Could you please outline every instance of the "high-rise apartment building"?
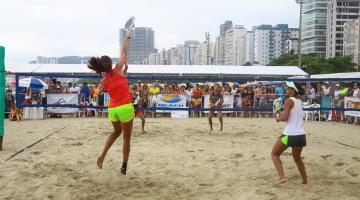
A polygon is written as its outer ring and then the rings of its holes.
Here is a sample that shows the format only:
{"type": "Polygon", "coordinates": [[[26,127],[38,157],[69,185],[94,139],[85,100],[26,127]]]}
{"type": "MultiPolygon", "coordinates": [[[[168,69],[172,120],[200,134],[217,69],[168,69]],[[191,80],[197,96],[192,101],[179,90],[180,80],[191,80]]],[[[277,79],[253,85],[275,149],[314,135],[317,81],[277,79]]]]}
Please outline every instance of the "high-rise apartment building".
{"type": "Polygon", "coordinates": [[[344,55],[347,56],[351,56],[353,59],[353,63],[360,64],[360,19],[355,19],[357,20],[353,20],[347,21],[344,25],[344,55]]]}
{"type": "Polygon", "coordinates": [[[274,59],[285,53],[286,53],[285,46],[284,42],[291,38],[299,38],[299,29],[295,28],[288,28],[288,24],[279,24],[275,26],[269,25],[261,25],[254,28],[255,47],[254,53],[255,61],[262,65],[265,65],[269,63],[274,59]]]}
{"type": "Polygon", "coordinates": [[[234,66],[238,65],[242,65],[245,63],[246,37],[247,32],[245,27],[240,25],[237,25],[230,29],[225,32],[225,65],[234,65],[234,66]]]}
{"type": "Polygon", "coordinates": [[[194,64],[192,62],[194,54],[195,53],[197,48],[200,43],[198,41],[192,40],[187,40],[189,41],[185,41],[184,46],[184,64],[186,65],[190,65],[194,64]]]}
{"type": "Polygon", "coordinates": [[[299,38],[291,38],[284,41],[284,52],[282,53],[289,54],[291,53],[298,54],[299,44],[299,38]]]}
{"type": "Polygon", "coordinates": [[[170,48],[167,52],[168,62],[169,65],[183,65],[184,63],[184,54],[185,52],[184,45],[178,45],[175,47],[170,48]]]}
{"type": "Polygon", "coordinates": [[[301,42],[301,50],[303,54],[314,53],[318,55],[325,56],[326,54],[326,34],[327,12],[327,5],[330,0],[304,0],[303,8],[302,13],[303,13],[302,22],[302,26],[301,35],[302,33],[301,42]]]}
{"type": "Polygon", "coordinates": [[[224,65],[225,63],[225,35],[226,31],[227,31],[233,27],[233,25],[232,21],[225,21],[225,23],[220,25],[220,34],[218,38],[216,39],[215,50],[216,48],[215,56],[215,60],[217,65],[224,65]]]}
{"type": "Polygon", "coordinates": [[[326,57],[331,57],[340,56],[344,55],[344,51],[343,47],[344,47],[343,41],[344,27],[344,23],[350,20],[358,19],[360,15],[360,0],[332,0],[328,3],[327,12],[327,20],[326,43],[326,57]]]}
{"type": "Polygon", "coordinates": [[[204,43],[199,44],[197,49],[193,57],[193,61],[194,65],[210,65],[212,64],[212,60],[214,56],[215,51],[215,45],[214,43],[210,41],[209,43],[206,41],[202,42],[204,43]]]}
{"type": "Polygon", "coordinates": [[[245,55],[245,59],[244,64],[247,63],[253,64],[254,62],[254,53],[255,43],[254,32],[252,31],[247,31],[246,36],[246,44],[245,55]]]}

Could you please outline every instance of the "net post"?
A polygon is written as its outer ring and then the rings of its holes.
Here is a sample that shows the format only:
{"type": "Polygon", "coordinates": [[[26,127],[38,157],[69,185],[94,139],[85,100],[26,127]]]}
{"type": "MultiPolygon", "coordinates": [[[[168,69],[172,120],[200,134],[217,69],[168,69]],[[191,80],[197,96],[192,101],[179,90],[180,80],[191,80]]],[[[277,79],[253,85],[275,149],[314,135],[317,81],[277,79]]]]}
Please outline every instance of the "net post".
{"type": "Polygon", "coordinates": [[[5,47],[1,46],[0,47],[0,150],[2,150],[2,146],[4,133],[4,123],[5,101],[4,102],[5,96],[5,62],[4,64],[5,56],[5,47]]]}

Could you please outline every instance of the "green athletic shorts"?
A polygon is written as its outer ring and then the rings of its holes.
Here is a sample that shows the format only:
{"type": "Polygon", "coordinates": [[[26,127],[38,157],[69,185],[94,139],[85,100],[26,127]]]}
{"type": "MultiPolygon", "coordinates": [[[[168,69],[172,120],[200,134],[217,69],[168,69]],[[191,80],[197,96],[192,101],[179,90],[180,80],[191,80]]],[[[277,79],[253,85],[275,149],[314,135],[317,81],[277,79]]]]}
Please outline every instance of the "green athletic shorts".
{"type": "Polygon", "coordinates": [[[111,108],[108,109],[109,117],[109,119],[113,122],[119,122],[125,123],[131,121],[134,117],[134,108],[132,103],[131,103],[120,106],[111,108]]]}

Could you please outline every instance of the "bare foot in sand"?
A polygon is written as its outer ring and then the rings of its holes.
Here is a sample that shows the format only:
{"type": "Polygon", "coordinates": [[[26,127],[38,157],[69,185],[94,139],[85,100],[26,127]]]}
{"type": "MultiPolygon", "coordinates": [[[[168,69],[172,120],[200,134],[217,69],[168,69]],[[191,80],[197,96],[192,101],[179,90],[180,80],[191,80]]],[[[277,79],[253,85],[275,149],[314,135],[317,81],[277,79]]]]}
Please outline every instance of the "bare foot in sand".
{"type": "Polygon", "coordinates": [[[303,184],[307,184],[307,180],[304,180],[300,183],[303,184]]]}
{"type": "Polygon", "coordinates": [[[285,177],[281,177],[283,178],[279,178],[277,182],[278,184],[282,184],[287,182],[289,180],[285,177]]]}
{"type": "Polygon", "coordinates": [[[104,158],[105,157],[99,156],[97,160],[97,167],[98,165],[99,169],[102,169],[102,166],[104,158]]]}

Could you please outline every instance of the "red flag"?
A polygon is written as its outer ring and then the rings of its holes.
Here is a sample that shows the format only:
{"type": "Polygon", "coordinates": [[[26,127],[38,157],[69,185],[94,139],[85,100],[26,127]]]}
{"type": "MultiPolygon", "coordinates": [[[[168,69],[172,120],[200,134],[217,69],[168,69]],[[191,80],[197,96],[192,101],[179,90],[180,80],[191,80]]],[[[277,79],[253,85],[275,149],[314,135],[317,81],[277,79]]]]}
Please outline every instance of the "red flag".
{"type": "Polygon", "coordinates": [[[336,122],[337,118],[336,113],[333,105],[332,107],[332,111],[331,115],[332,113],[331,120],[335,122],[336,122]]]}

